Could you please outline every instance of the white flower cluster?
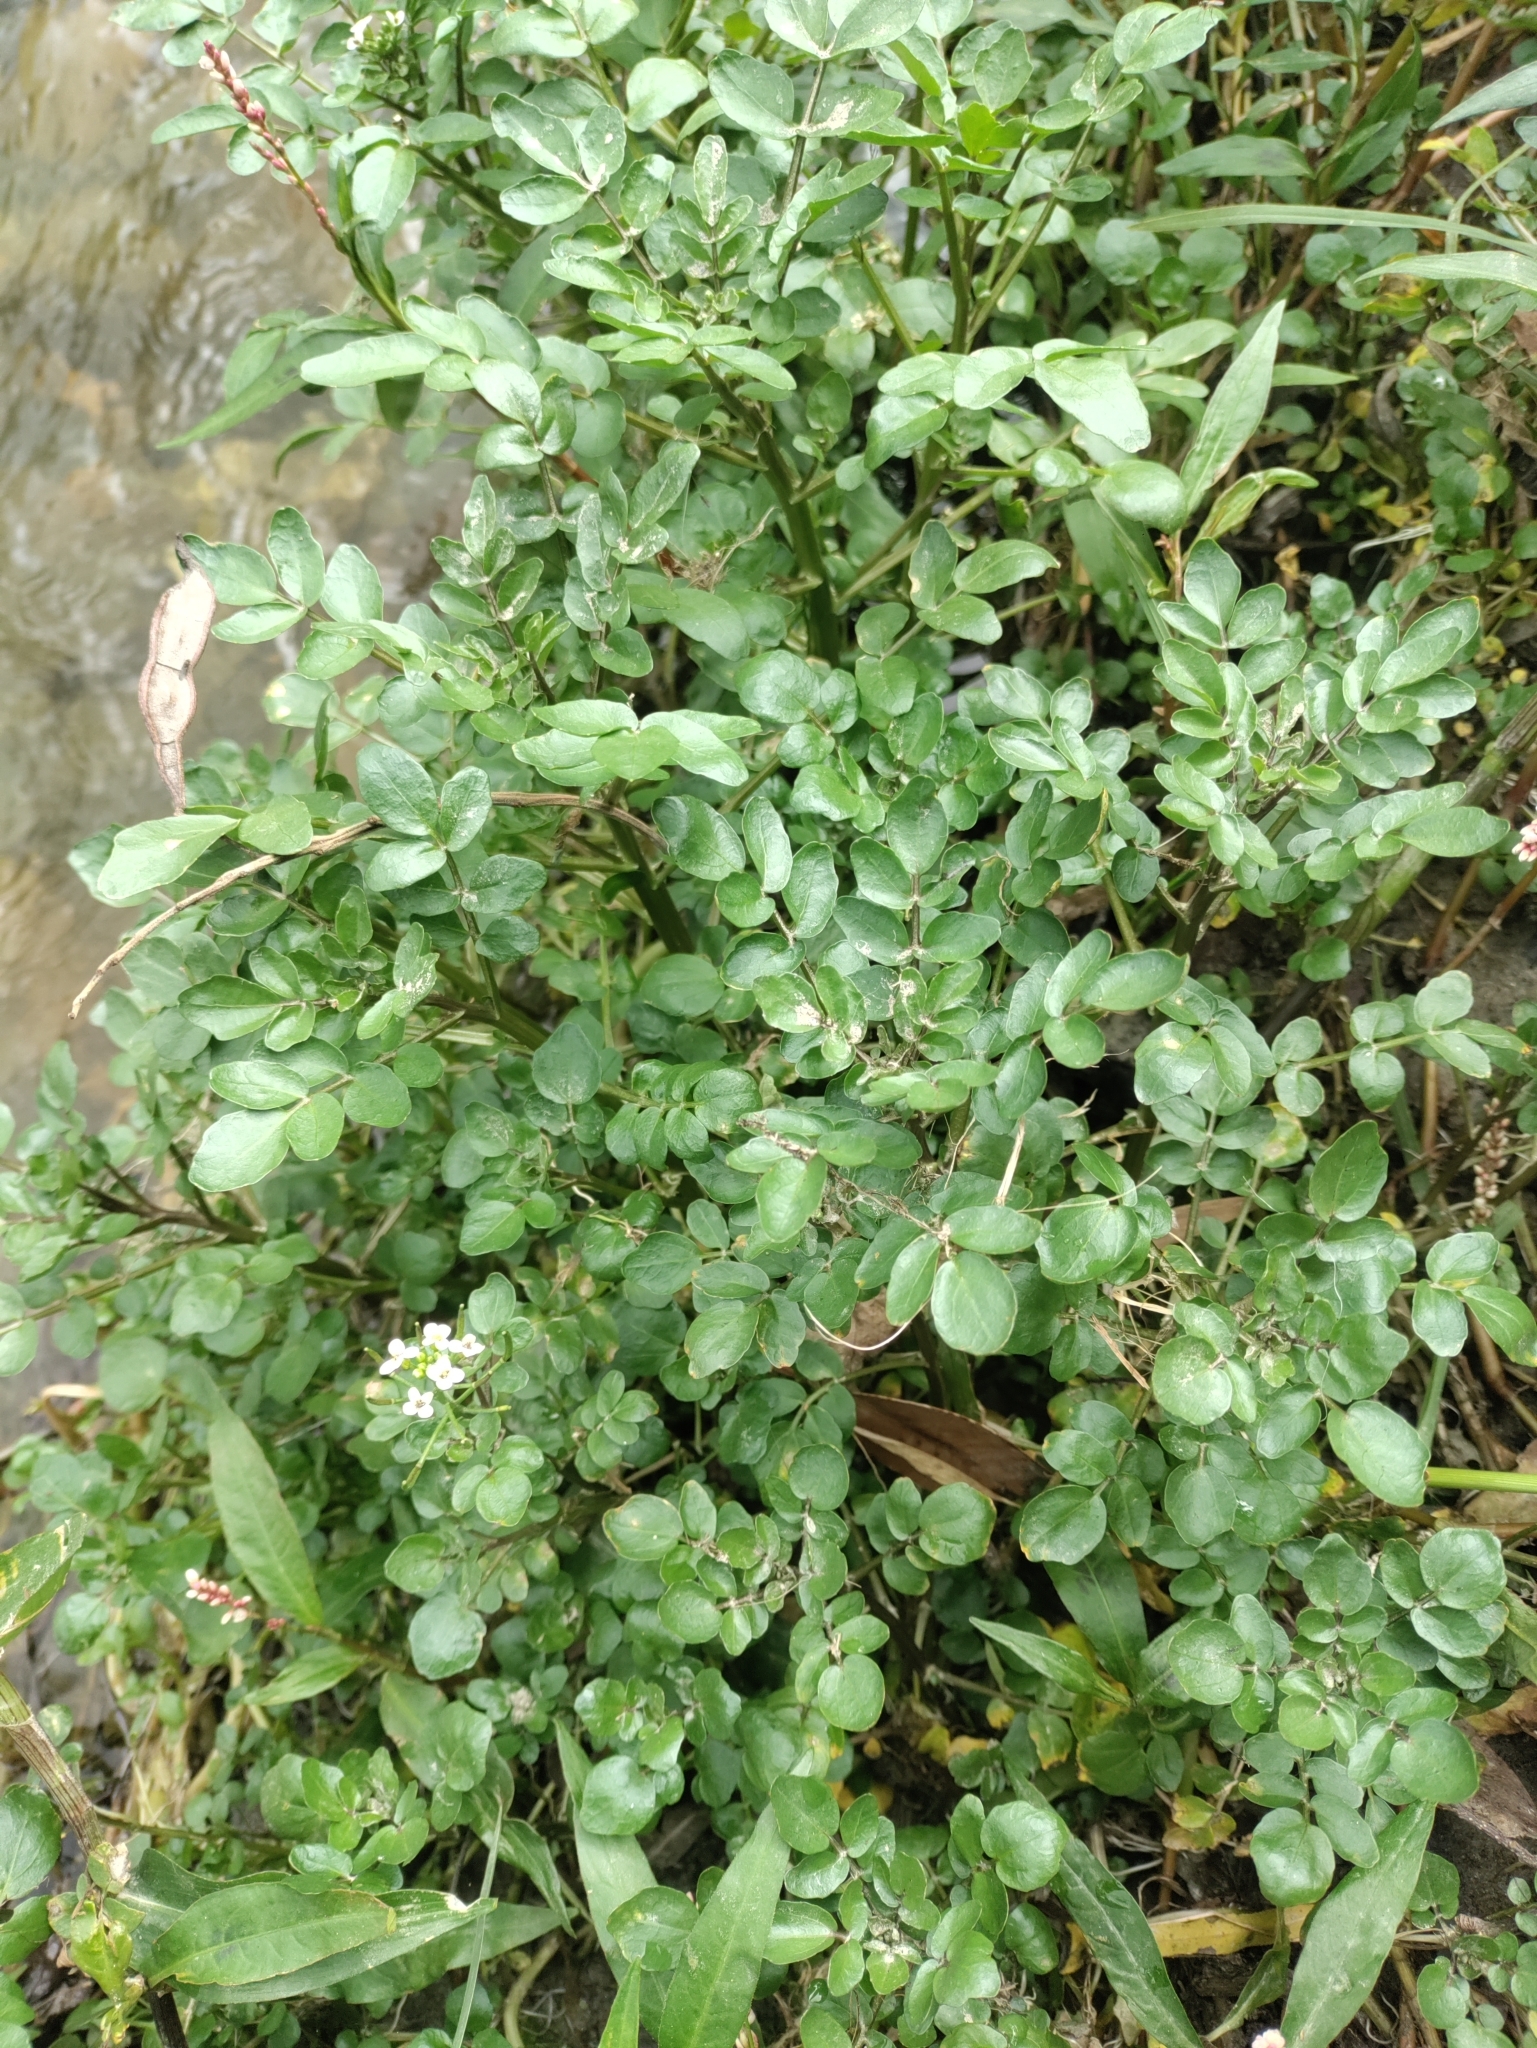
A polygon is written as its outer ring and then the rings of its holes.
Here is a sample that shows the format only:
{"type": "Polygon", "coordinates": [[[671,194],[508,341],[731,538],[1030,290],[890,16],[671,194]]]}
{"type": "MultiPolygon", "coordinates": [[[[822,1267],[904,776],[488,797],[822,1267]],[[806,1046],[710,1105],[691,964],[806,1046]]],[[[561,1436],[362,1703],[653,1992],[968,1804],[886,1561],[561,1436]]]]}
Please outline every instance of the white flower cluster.
{"type": "Polygon", "coordinates": [[[1526,864],[1537,862],[1537,820],[1524,827],[1518,839],[1514,852],[1517,859],[1526,864]]]}
{"type": "Polygon", "coordinates": [[[466,1379],[465,1363],[470,1365],[485,1348],[472,1334],[454,1337],[448,1324],[428,1323],[422,1329],[420,1342],[408,1345],[402,1338],[391,1339],[379,1370],[384,1377],[403,1371],[422,1383],[408,1389],[403,1406],[404,1414],[415,1419],[431,1419],[434,1413],[433,1389],[446,1394],[466,1379]]]}
{"type": "Polygon", "coordinates": [[[401,9],[387,9],[375,13],[364,15],[355,22],[348,36],[348,47],[355,51],[364,48],[371,36],[381,29],[402,30],[407,26],[407,14],[401,9]]]}

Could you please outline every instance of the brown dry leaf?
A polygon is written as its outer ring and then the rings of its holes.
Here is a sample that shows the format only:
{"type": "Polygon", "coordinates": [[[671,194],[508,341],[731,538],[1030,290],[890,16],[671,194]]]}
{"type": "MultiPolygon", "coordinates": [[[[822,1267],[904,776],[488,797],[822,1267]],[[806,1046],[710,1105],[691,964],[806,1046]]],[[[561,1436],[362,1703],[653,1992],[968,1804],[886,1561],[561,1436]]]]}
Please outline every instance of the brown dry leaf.
{"type": "Polygon", "coordinates": [[[1501,1706],[1485,1712],[1467,1716],[1464,1725],[1478,1735],[1487,1737],[1530,1732],[1537,1728],[1537,1684],[1520,1686],[1501,1706]]]}
{"type": "Polygon", "coordinates": [[[139,679],[139,704],[160,771],[178,814],[184,810],[185,796],[181,739],[197,707],[194,667],[207,642],[216,604],[212,586],[203,571],[178,547],[185,570],[183,580],[163,593],[157,605],[150,628],[148,657],[139,679]]]}
{"type": "Polygon", "coordinates": [[[1066,894],[1050,896],[1046,905],[1047,910],[1061,922],[1070,923],[1089,916],[1097,916],[1108,908],[1108,897],[1103,885],[1091,885],[1066,894]]]}
{"type": "Polygon", "coordinates": [[[1474,1731],[1469,1735],[1481,1763],[1480,1787],[1470,1799],[1450,1809],[1528,1866],[1537,1868],[1537,1856],[1528,1845],[1528,1839],[1537,1840],[1537,1804],[1513,1769],[1497,1754],[1486,1737],[1474,1731]]]}
{"type": "MultiPolygon", "coordinates": [[[[1507,1492],[1484,1491],[1474,1495],[1461,1511],[1462,1519],[1499,1531],[1507,1531],[1511,1534],[1537,1523],[1537,1497],[1513,1495],[1507,1492]]],[[[1537,1472],[1537,1440],[1530,1443],[1517,1455],[1515,1469],[1525,1473],[1537,1472]]]]}
{"type": "Polygon", "coordinates": [[[885,1296],[883,1291],[855,1305],[847,1330],[841,1333],[827,1332],[828,1339],[842,1355],[846,1369],[854,1370],[874,1362],[900,1333],[900,1328],[891,1324],[885,1312],[885,1296]]]}
{"type": "Polygon", "coordinates": [[[998,1425],[974,1420],[931,1405],[861,1392],[855,1395],[857,1439],[875,1460],[910,1478],[926,1492],[957,1481],[971,1484],[996,1499],[1016,1504],[1036,1489],[1048,1476],[1041,1464],[998,1425]]]}
{"type": "MultiPolygon", "coordinates": [[[[1270,1946],[1276,1937],[1276,1909],[1245,1911],[1218,1907],[1189,1909],[1155,1916],[1149,1920],[1160,1954],[1166,1957],[1205,1954],[1232,1954],[1248,1948],[1270,1946]]],[[[1285,1909],[1286,1928],[1293,1944],[1300,1941],[1310,1907],[1306,1905],[1285,1909]]]]}
{"type": "Polygon", "coordinates": [[[1537,357],[1537,313],[1529,311],[1518,311],[1511,318],[1508,324],[1509,331],[1529,356],[1537,357]]]}

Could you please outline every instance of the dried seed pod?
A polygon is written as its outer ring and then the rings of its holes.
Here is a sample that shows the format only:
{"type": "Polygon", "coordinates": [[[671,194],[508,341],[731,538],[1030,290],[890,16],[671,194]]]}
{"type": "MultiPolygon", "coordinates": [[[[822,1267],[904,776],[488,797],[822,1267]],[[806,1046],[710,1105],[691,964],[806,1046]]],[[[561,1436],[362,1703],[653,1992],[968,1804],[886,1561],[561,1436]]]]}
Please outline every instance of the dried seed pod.
{"type": "Polygon", "coordinates": [[[176,813],[183,811],[185,799],[181,739],[197,707],[194,667],[206,644],[217,603],[208,578],[179,545],[177,551],[187,573],[160,597],[151,623],[148,656],[139,680],[139,705],[154,748],[158,769],[171,795],[176,813]]]}

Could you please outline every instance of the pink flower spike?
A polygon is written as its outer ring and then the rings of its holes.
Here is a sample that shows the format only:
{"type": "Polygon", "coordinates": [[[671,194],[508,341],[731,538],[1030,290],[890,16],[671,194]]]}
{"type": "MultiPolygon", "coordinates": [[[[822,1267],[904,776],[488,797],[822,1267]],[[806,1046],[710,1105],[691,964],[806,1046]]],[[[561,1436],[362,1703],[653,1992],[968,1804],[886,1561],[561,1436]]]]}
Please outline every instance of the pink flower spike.
{"type": "Polygon", "coordinates": [[[1517,859],[1526,864],[1537,862],[1537,820],[1526,825],[1519,836],[1514,852],[1517,859]]]}

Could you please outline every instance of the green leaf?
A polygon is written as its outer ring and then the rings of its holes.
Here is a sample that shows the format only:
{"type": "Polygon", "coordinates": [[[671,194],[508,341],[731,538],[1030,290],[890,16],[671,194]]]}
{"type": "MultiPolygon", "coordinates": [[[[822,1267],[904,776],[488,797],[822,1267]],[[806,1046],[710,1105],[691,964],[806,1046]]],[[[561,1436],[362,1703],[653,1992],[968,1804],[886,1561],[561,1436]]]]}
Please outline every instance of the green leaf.
{"type": "Polygon", "coordinates": [[[1512,69],[1489,85],[1479,89],[1431,122],[1432,131],[1455,120],[1460,125],[1480,120],[1486,114],[1502,109],[1518,109],[1537,103],[1537,63],[1528,63],[1512,69]]]}
{"type": "Polygon", "coordinates": [[[1118,21],[1113,41],[1114,53],[1124,72],[1135,77],[1185,59],[1202,46],[1217,16],[1209,9],[1175,6],[1171,0],[1151,0],[1130,10],[1118,21]]]}
{"type": "Polygon", "coordinates": [[[803,1853],[818,1853],[827,1847],[838,1827],[839,1809],[829,1787],[820,1780],[783,1773],[775,1777],[770,1789],[773,1807],[781,1835],[791,1848],[803,1853]]]}
{"type": "Polygon", "coordinates": [[[389,1068],[378,1064],[367,1064],[357,1069],[352,1080],[341,1094],[340,1105],[347,1116],[357,1123],[378,1128],[396,1128],[410,1115],[411,1102],[410,1091],[389,1068]]]}
{"type": "MultiPolygon", "coordinates": [[[[1208,402],[1195,438],[1180,468],[1189,506],[1193,508],[1234,462],[1260,424],[1268,404],[1276,348],[1286,307],[1284,301],[1272,306],[1232,364],[1208,402]]],[[[1237,138],[1205,147],[1215,150],[1228,149],[1237,138]]],[[[1159,167],[1162,173],[1171,170],[1167,162],[1159,167]]],[[[1190,154],[1199,157],[1205,152],[1198,150],[1190,154]]]]}
{"type": "Polygon", "coordinates": [[[1388,1161],[1374,1124],[1363,1120],[1352,1127],[1322,1153],[1315,1166],[1307,1189],[1315,1213],[1322,1218],[1356,1222],[1369,1214],[1387,1177],[1388,1161]]]}
{"type": "Polygon", "coordinates": [[[546,1901],[569,1928],[570,1922],[558,1872],[549,1846],[530,1823],[520,1818],[508,1816],[502,1823],[501,1850],[506,1860],[530,1877],[546,1901]]]}
{"type": "Polygon", "coordinates": [[[1409,844],[1436,857],[1467,858],[1489,850],[1503,839],[1509,828],[1504,820],[1487,812],[1466,807],[1440,807],[1424,811],[1397,828],[1397,835],[1409,844]]]}
{"type": "Polygon", "coordinates": [[[932,1312],[938,1334],[956,1349],[982,1358],[1000,1351],[1007,1342],[1017,1314],[1017,1298],[1005,1273],[990,1259],[974,1251],[961,1251],[939,1268],[933,1291],[932,1312]]]}
{"type": "Polygon", "coordinates": [[[220,1401],[208,1429],[210,1481],[227,1546],[247,1578],[274,1612],[310,1626],[324,1619],[308,1558],[276,1477],[251,1430],[220,1401]]]}
{"type": "Polygon", "coordinates": [[[126,904],[178,878],[219,839],[236,831],[240,822],[235,816],[197,814],[147,821],[119,832],[95,883],[97,893],[110,904],[126,904]]]}
{"type": "Polygon", "coordinates": [[[357,762],[358,785],[363,799],[391,830],[419,838],[433,834],[439,818],[439,792],[420,762],[400,748],[374,742],[361,750],[357,762]]]}
{"type": "Polygon", "coordinates": [[[1008,1651],[1010,1655],[1055,1685],[1075,1695],[1090,1695],[1121,1706],[1126,1704],[1126,1689],[1108,1684],[1079,1651],[1044,1634],[1027,1631],[973,1616],[972,1626],[1008,1651]]]}
{"type": "Polygon", "coordinates": [[[794,88],[788,75],[780,68],[739,52],[727,51],[713,59],[709,74],[710,90],[725,120],[754,134],[783,139],[792,134],[795,115],[794,88]]]}
{"type": "Polygon", "coordinates": [[[601,1075],[601,1061],[597,1046],[572,1014],[567,1017],[535,1052],[532,1061],[533,1079],[541,1094],[552,1101],[573,1106],[587,1101],[598,1091],[601,1075]]]}
{"type": "Polygon", "coordinates": [[[655,1887],[655,1879],[646,1856],[633,1836],[596,1836],[582,1822],[580,1801],[593,1766],[565,1725],[557,1721],[556,1732],[562,1768],[571,1797],[574,1843],[593,1926],[616,1977],[621,1974],[624,1960],[608,1927],[614,1909],[640,1892],[655,1887]]]}
{"type": "Polygon", "coordinates": [[[1019,1539],[1026,1556],[1034,1562],[1077,1564],[1093,1552],[1107,1532],[1107,1511],[1103,1497],[1079,1485],[1062,1485],[1046,1489],[1027,1503],[1019,1519],[1019,1539]]]}
{"type": "Polygon", "coordinates": [[[60,1823],[52,1803],[46,1795],[15,1784],[0,1799],[0,1903],[20,1898],[38,1885],[57,1862],[62,1842],[60,1823]]]}
{"type": "Polygon", "coordinates": [[[300,798],[290,796],[273,798],[248,816],[240,826],[238,834],[241,843],[258,851],[289,855],[303,851],[310,843],[313,833],[309,808],[300,798]]]}
{"type": "Polygon", "coordinates": [[[1333,1879],[1335,1864],[1334,1850],[1322,1829],[1309,1823],[1302,1814],[1288,1808],[1275,1808],[1261,1816],[1251,1839],[1255,1870],[1264,1896],[1278,1906],[1287,1907],[1311,1903],[1324,1895],[1333,1879]]]}
{"type": "Polygon", "coordinates": [[[1378,1978],[1416,1888],[1435,1809],[1425,1802],[1405,1807],[1378,1836],[1380,1855],[1374,1867],[1353,1869],[1310,1915],[1281,2025],[1288,2048],[1329,2048],[1352,2022],[1378,1978]]]}
{"type": "MultiPolygon", "coordinates": [[[[1201,2048],[1200,2040],[1172,1984],[1152,1930],[1130,1891],[1078,1839],[1069,1834],[1064,1841],[1060,1866],[1050,1884],[1123,2001],[1151,2037],[1171,2048],[1201,2048]]],[[[1026,1785],[1021,1797],[1051,1812],[1041,1793],[1026,1785]]]]}
{"type": "Polygon", "coordinates": [[[284,1131],[288,1144],[299,1159],[310,1161],[328,1158],[335,1149],[344,1129],[345,1119],[341,1104],[333,1094],[323,1094],[299,1105],[289,1112],[284,1123],[284,1131]]]}
{"type": "Polygon", "coordinates": [[[1131,377],[1125,355],[1118,351],[1101,351],[1073,342],[1051,342],[1036,347],[1032,376],[1053,401],[1082,422],[1085,427],[1133,455],[1151,440],[1151,429],[1144,404],[1131,377]]]}
{"type": "MultiPolygon", "coordinates": [[[[0,1646],[11,1641],[47,1606],[62,1585],[72,1558],[89,1528],[83,1515],[71,1515],[49,1530],[25,1539],[0,1556],[0,1646]]],[[[36,1324],[25,1326],[36,1332],[36,1324]]]]}
{"type": "Polygon", "coordinates": [[[732,1861],[687,1938],[657,2029],[658,2048],[716,2048],[734,2042],[748,2018],[767,1939],[788,1867],[790,1851],[780,1835],[771,1805],[761,1814],[750,1836],[732,1861]]]}
{"type": "Polygon", "coordinates": [[[1158,172],[1161,177],[1221,179],[1254,178],[1310,179],[1313,171],[1307,157],[1295,144],[1278,137],[1235,135],[1182,152],[1159,163],[1158,172]]]}
{"type": "Polygon", "coordinates": [[[1528,1366],[1537,1365],[1537,1322],[1519,1295],[1492,1284],[1473,1284],[1462,1289],[1462,1299],[1493,1342],[1514,1362],[1528,1366]]]}
{"type": "Polygon", "coordinates": [[[965,593],[988,593],[1009,587],[1022,580],[1040,576],[1056,565],[1055,558],[1034,542],[1003,540],[985,543],[960,559],[953,575],[954,588],[965,593]]]}
{"type": "Polygon", "coordinates": [[[1105,1668],[1116,1678],[1129,1685],[1134,1681],[1139,1654],[1147,1647],[1146,1619],[1136,1576],[1129,1560],[1108,1537],[1088,1559],[1070,1566],[1049,1564],[1048,1573],[1064,1606],[1087,1637],[1105,1668]]]}
{"type": "Polygon", "coordinates": [[[485,1619],[452,1590],[446,1589],[420,1606],[412,1616],[407,1634],[413,1663],[424,1678],[434,1680],[449,1677],[472,1667],[478,1660],[485,1633],[485,1619]]]}
{"type": "Polygon", "coordinates": [[[1246,1679],[1241,1667],[1248,1657],[1244,1643],[1237,1631],[1224,1622],[1205,1616],[1190,1616],[1174,1625],[1162,1641],[1172,1668],[1192,1698],[1210,1705],[1225,1705],[1238,1698],[1246,1679]]]}
{"type": "Polygon", "coordinates": [[[1111,465],[1095,485],[1095,495],[1108,509],[1165,533],[1179,533],[1185,522],[1188,509],[1186,487],[1178,475],[1159,462],[1130,460],[1111,465]]]}
{"type": "Polygon", "coordinates": [[[786,1900],[777,1907],[766,1943],[764,1960],[771,1964],[787,1964],[802,1961],[827,1949],[838,1935],[838,1923],[826,1909],[806,1901],[786,1900]]]}
{"type": "Polygon", "coordinates": [[[626,87],[627,123],[633,131],[644,131],[681,106],[690,104],[705,91],[705,78],[694,65],[682,59],[647,56],[630,70],[626,87]]]}
{"type": "Polygon", "coordinates": [[[1380,1498],[1396,1506],[1419,1506],[1423,1499],[1428,1448],[1410,1422],[1377,1401],[1357,1401],[1348,1409],[1332,1409],[1328,1415],[1327,1432],[1331,1446],[1359,1482],[1380,1498]]]}
{"type": "Polygon", "coordinates": [[[1037,1247],[1041,1270],[1048,1279],[1063,1284],[1076,1285],[1106,1277],[1122,1265],[1137,1243],[1138,1231],[1134,1216],[1124,1207],[1101,1196],[1091,1195],[1064,1200],[1050,1213],[1037,1247]]]}
{"type": "Polygon", "coordinates": [[[235,1111],[220,1118],[206,1131],[189,1168],[189,1177],[196,1186],[207,1192],[223,1192],[254,1185],[281,1164],[288,1150],[285,1113],[279,1110],[268,1112],[235,1111]]]}
{"type": "Polygon", "coordinates": [[[695,1018],[712,1011],[724,992],[724,986],[718,973],[708,960],[696,954],[674,953],[657,960],[642,978],[638,993],[641,1000],[674,1017],[695,1018]]]}
{"type": "Polygon", "coordinates": [[[990,1203],[957,1210],[944,1220],[952,1242],[970,1251],[996,1255],[1014,1253],[1028,1248],[1038,1234],[1038,1226],[1033,1218],[1008,1207],[990,1203]]]}
{"type": "Polygon", "coordinates": [[[250,1695],[252,1703],[267,1709],[299,1703],[330,1691],[353,1673],[364,1660],[363,1653],[337,1645],[327,1645],[300,1655],[282,1667],[277,1676],[250,1695]]]}
{"type": "Polygon", "coordinates": [[[855,1652],[822,1673],[817,1685],[817,1705],[833,1725],[848,1732],[858,1732],[875,1725],[884,1710],[885,1688],[880,1668],[870,1657],[855,1652]]]}
{"type": "Polygon", "coordinates": [[[1456,1805],[1471,1798],[1479,1787],[1479,1764],[1471,1743],[1459,1728],[1431,1716],[1413,1721],[1405,1738],[1393,1744],[1389,1759],[1391,1771],[1412,1798],[1440,1804],[1456,1805]]]}
{"type": "Polygon", "coordinates": [[[1149,1008],[1172,994],[1185,978],[1187,963],[1183,957],[1156,949],[1123,954],[1107,962],[1083,991],[1081,999],[1086,1008],[1118,1012],[1130,1012],[1149,1008]]]}
{"type": "Polygon", "coordinates": [[[371,384],[381,380],[420,374],[443,353],[439,344],[417,333],[390,331],[357,339],[327,354],[312,356],[302,364],[304,382],[317,385],[346,388],[371,384]]]}
{"type": "Polygon", "coordinates": [[[829,1170],[827,1159],[820,1156],[804,1161],[788,1156],[765,1173],[758,1182],[756,1202],[760,1226],[768,1243],[784,1245],[793,1242],[820,1208],[829,1170]]]}
{"type": "Polygon", "coordinates": [[[1447,254],[1415,253],[1393,258],[1390,267],[1397,274],[1444,283],[1482,283],[1510,290],[1537,292],[1537,258],[1512,248],[1447,254]]]}
{"type": "MultiPolygon", "coordinates": [[[[637,617],[642,623],[667,622],[729,661],[739,661],[749,652],[750,642],[742,614],[726,597],[657,575],[630,570],[626,579],[637,617]]],[[[757,372],[755,364],[728,362],[727,366],[757,372]]],[[[756,357],[757,352],[746,348],[736,352],[744,358],[756,357]]],[[[777,372],[779,366],[767,358],[760,359],[777,372]]]]}
{"type": "Polygon", "coordinates": [[[610,1754],[592,1766],[582,1793],[579,1811],[583,1827],[595,1837],[634,1836],[648,1829],[655,1816],[657,1799],[654,1779],[630,1756],[610,1754]]]}
{"type": "Polygon", "coordinates": [[[445,1933],[459,1931],[491,1911],[491,1900],[469,1908],[436,1892],[407,1892],[378,1896],[351,1889],[319,1892],[280,1881],[252,1879],[225,1884],[197,1899],[155,1941],[144,1961],[145,1976],[152,1984],[170,1981],[199,1988],[200,2000],[215,2004],[281,2000],[309,1994],[417,1948],[445,1933]]]}
{"type": "Polygon", "coordinates": [[[626,1971],[608,2016],[597,2048],[638,2048],[642,1970],[639,1963],[632,1963],[626,1971]]]}
{"type": "Polygon", "coordinates": [[[982,1824],[981,1845],[984,1853],[993,1859],[998,1876],[1014,1890],[1027,1892],[1051,1881],[1059,1870],[1069,1830],[1051,1806],[1018,1799],[991,1808],[982,1824]]]}

